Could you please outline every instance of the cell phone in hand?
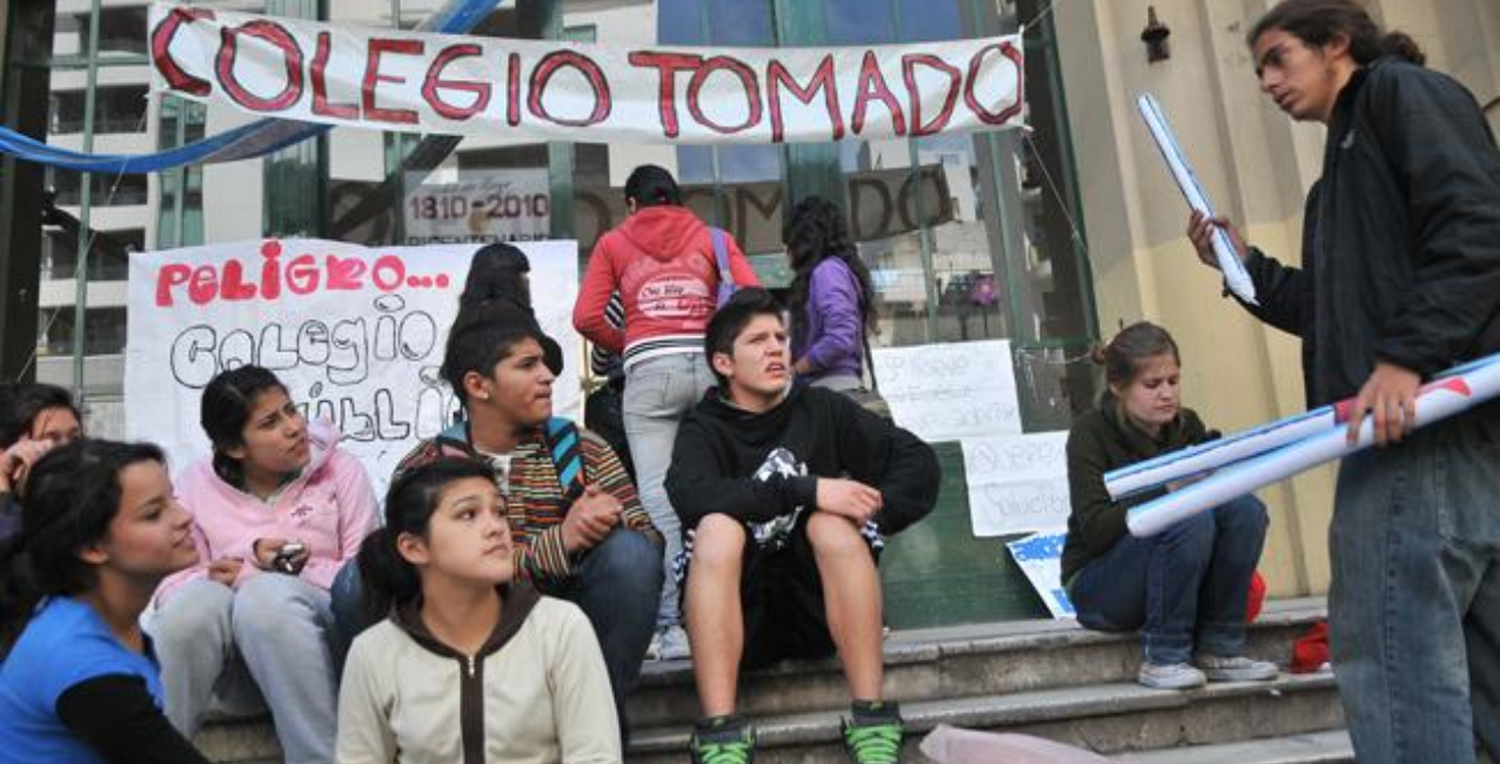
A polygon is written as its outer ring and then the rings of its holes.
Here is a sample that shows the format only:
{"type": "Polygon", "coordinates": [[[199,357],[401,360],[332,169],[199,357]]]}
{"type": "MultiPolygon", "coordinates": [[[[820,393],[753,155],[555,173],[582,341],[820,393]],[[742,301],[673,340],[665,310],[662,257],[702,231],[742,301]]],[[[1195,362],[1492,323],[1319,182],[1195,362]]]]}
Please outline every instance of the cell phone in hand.
{"type": "Polygon", "coordinates": [[[274,570],[291,575],[297,575],[306,561],[301,557],[307,548],[302,542],[291,541],[283,545],[273,558],[270,566],[274,570]]]}

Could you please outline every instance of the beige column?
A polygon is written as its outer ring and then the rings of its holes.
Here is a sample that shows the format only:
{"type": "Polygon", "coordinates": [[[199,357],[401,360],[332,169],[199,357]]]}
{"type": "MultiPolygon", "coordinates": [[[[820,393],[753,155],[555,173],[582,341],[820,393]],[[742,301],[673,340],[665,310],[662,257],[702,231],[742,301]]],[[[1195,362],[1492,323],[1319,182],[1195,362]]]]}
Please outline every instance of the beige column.
{"type": "MultiPolygon", "coordinates": [[[[1212,426],[1229,432],[1304,410],[1298,340],[1259,322],[1222,294],[1218,275],[1198,263],[1185,236],[1187,209],[1136,112],[1135,100],[1140,93],[1151,92],[1161,103],[1219,212],[1238,222],[1253,243],[1289,263],[1299,262],[1302,199],[1321,162],[1322,128],[1294,125],[1259,93],[1244,38],[1246,25],[1267,8],[1255,0],[1068,0],[1056,7],[1070,119],[1073,126],[1101,325],[1107,337],[1121,324],[1144,318],[1161,323],[1177,336],[1183,355],[1185,401],[1212,426]],[[1171,29],[1171,59],[1149,65],[1139,35],[1146,22],[1148,4],[1171,29]]],[[[1276,595],[1319,593],[1328,587],[1326,528],[1331,513],[1332,471],[1326,468],[1259,492],[1272,510],[1273,524],[1261,568],[1276,595]]]]}

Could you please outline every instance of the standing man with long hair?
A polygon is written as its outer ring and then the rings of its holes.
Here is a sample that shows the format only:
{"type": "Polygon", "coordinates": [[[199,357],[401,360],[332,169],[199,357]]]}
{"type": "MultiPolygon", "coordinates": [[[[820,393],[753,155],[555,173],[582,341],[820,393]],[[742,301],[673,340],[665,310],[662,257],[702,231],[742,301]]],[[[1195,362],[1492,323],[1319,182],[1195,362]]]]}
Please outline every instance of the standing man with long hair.
{"type": "MultiPolygon", "coordinates": [[[[1473,762],[1475,732],[1493,757],[1500,753],[1500,471],[1500,401],[1414,432],[1415,397],[1423,381],[1451,365],[1500,351],[1500,151],[1476,99],[1458,81],[1423,67],[1424,58],[1409,36],[1383,33],[1363,8],[1352,0],[1285,0],[1254,24],[1247,37],[1262,90],[1291,118],[1327,125],[1323,172],[1307,201],[1302,268],[1284,266],[1230,234],[1254,281],[1260,305],[1249,309],[1264,321],[1302,337],[1307,394],[1313,406],[1354,397],[1348,437],[1355,439],[1366,416],[1371,417],[1378,448],[1346,457],[1340,467],[1330,539],[1333,576],[1330,600],[1331,656],[1359,762],[1473,762]]],[[[1210,235],[1226,221],[1193,216],[1188,231],[1202,261],[1212,263],[1210,235]]]]}

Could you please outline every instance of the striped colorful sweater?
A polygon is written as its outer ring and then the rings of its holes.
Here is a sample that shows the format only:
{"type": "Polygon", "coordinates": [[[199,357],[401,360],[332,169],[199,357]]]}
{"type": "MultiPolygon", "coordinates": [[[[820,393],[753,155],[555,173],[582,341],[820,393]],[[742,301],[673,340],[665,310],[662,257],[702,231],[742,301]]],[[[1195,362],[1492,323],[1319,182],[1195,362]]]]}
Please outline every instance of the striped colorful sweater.
{"type": "MultiPolygon", "coordinates": [[[[556,467],[548,449],[544,428],[540,426],[512,451],[507,480],[501,487],[507,498],[508,518],[516,548],[517,569],[539,584],[564,582],[571,578],[585,551],[569,556],[562,542],[562,523],[571,504],[565,495],[556,467]]],[[[598,435],[579,427],[579,446],[582,457],[585,484],[597,485],[617,498],[624,506],[623,527],[646,534],[660,544],[661,536],[641,504],[635,487],[614,451],[598,435]]],[[[395,475],[446,456],[461,456],[486,460],[472,445],[467,421],[459,421],[433,439],[423,441],[399,463],[395,475]]]]}

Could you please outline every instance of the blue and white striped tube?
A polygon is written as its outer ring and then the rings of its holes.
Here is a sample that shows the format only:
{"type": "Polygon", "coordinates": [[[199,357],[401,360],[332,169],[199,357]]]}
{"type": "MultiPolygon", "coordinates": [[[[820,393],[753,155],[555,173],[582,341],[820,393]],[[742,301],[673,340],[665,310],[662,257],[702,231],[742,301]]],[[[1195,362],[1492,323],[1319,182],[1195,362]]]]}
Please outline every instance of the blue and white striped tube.
{"type": "MultiPolygon", "coordinates": [[[[1104,476],[1105,487],[1115,501],[1181,480],[1197,477],[1312,436],[1347,419],[1343,411],[1352,405],[1353,399],[1338,403],[1279,420],[1107,472],[1104,476]]],[[[1469,372],[1491,362],[1491,357],[1462,364],[1437,375],[1431,384],[1469,372]]]]}
{"type": "MultiPolygon", "coordinates": [[[[1145,504],[1132,508],[1127,515],[1127,525],[1132,535],[1139,537],[1151,536],[1174,524],[1231,499],[1287,478],[1324,462],[1360,451],[1374,443],[1374,418],[1368,418],[1362,423],[1357,444],[1349,446],[1344,424],[1336,421],[1324,431],[1239,462],[1204,479],[1145,504]]],[[[1415,401],[1417,427],[1423,427],[1457,414],[1500,394],[1500,353],[1468,365],[1465,372],[1448,375],[1424,387],[1415,401]]]]}

